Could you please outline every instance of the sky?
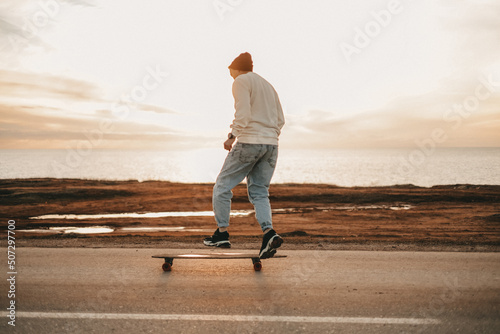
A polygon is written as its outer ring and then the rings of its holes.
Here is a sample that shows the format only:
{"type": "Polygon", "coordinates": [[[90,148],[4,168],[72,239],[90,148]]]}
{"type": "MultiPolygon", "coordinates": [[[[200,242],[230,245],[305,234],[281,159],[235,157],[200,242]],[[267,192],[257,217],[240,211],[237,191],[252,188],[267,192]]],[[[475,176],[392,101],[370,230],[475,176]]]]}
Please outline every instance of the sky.
{"type": "Polygon", "coordinates": [[[281,148],[321,148],[500,147],[500,2],[493,0],[306,0],[86,0],[2,0],[0,7],[0,149],[97,148],[132,149],[174,149],[222,147],[234,115],[228,64],[242,52],[251,52],[255,70],[277,89],[287,120],[280,139],[281,148]]]}

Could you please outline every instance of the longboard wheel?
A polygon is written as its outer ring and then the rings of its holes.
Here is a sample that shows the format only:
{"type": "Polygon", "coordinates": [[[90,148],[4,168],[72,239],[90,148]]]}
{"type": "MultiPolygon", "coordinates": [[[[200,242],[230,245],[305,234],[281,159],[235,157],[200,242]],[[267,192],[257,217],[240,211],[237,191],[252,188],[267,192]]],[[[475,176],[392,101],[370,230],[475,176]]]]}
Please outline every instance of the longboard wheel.
{"type": "Polygon", "coordinates": [[[256,262],[252,265],[254,266],[254,270],[257,271],[261,271],[262,267],[262,263],[260,262],[256,262]]]}
{"type": "Polygon", "coordinates": [[[164,263],[163,263],[162,267],[163,271],[171,271],[172,267],[172,264],[171,264],[167,262],[166,262],[164,263]]]}

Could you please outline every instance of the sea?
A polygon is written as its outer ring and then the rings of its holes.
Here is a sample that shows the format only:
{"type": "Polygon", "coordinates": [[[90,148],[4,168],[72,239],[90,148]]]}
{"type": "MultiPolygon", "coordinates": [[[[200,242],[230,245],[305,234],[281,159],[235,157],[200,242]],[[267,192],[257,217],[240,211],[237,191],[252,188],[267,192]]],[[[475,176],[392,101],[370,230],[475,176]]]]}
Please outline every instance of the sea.
{"type": "MultiPolygon", "coordinates": [[[[472,184],[481,185],[500,185],[500,148],[400,148],[392,149],[280,149],[277,167],[273,179],[273,183],[315,183],[336,185],[345,187],[364,186],[386,186],[402,184],[411,184],[424,187],[439,185],[472,184]]],[[[96,149],[81,151],[74,149],[28,150],[0,150],[0,179],[51,178],[64,178],[106,180],[136,180],[140,181],[155,180],[188,183],[214,183],[227,153],[224,149],[205,148],[184,150],[108,150],[96,149]]]]}

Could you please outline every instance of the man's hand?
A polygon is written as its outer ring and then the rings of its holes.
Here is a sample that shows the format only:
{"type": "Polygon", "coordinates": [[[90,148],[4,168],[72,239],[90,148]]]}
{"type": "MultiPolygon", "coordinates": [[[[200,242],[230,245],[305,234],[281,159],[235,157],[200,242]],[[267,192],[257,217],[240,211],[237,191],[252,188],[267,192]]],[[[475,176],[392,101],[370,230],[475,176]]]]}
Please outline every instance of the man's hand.
{"type": "Polygon", "coordinates": [[[233,145],[236,139],[237,138],[233,138],[231,139],[227,139],[224,143],[224,149],[230,151],[232,149],[232,145],[233,145]]]}

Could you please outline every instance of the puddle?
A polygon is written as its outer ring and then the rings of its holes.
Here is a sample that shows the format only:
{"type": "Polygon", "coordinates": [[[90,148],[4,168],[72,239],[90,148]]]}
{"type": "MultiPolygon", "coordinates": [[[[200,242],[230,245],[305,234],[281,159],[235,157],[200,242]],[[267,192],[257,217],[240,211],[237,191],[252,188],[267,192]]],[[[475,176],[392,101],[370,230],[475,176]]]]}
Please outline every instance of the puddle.
{"type": "Polygon", "coordinates": [[[91,227],[50,227],[47,229],[38,229],[18,230],[18,232],[44,233],[61,233],[65,234],[67,233],[86,234],[109,233],[114,232],[114,229],[106,226],[93,226],[91,227]]]}
{"type": "Polygon", "coordinates": [[[410,205],[406,204],[402,204],[400,205],[370,205],[348,206],[333,207],[323,208],[319,208],[317,209],[324,210],[345,210],[349,211],[360,210],[374,210],[379,209],[388,210],[386,209],[395,210],[408,210],[412,208],[414,208],[410,205]]]}
{"type": "MultiPolygon", "coordinates": [[[[213,211],[197,211],[191,212],[158,212],[136,213],[95,214],[94,215],[80,214],[53,214],[31,217],[29,218],[38,220],[49,219],[85,220],[94,219],[109,219],[132,218],[154,218],[177,217],[213,217],[214,215],[213,211]]],[[[364,205],[347,206],[325,207],[284,208],[280,209],[273,209],[272,214],[300,213],[316,211],[324,211],[347,210],[345,211],[382,209],[385,210],[408,210],[414,208],[410,205],[406,204],[399,204],[395,205],[364,205]]],[[[233,217],[245,217],[254,214],[254,210],[232,210],[230,214],[233,217]]]]}
{"type": "Polygon", "coordinates": [[[133,227],[129,228],[120,228],[120,231],[131,232],[157,232],[168,231],[173,232],[177,231],[188,232],[203,232],[212,233],[214,229],[198,229],[182,227],[133,227]]]}
{"type": "Polygon", "coordinates": [[[389,208],[392,210],[408,210],[414,208],[410,205],[402,205],[400,206],[390,206],[389,208]]]}
{"type": "MultiPolygon", "coordinates": [[[[181,232],[194,232],[211,233],[213,230],[204,229],[188,228],[181,226],[166,227],[162,226],[154,227],[127,227],[115,229],[107,226],[73,227],[68,226],[63,227],[53,227],[37,229],[21,230],[17,230],[20,232],[66,234],[66,233],[87,234],[110,233],[117,231],[126,232],[173,232],[177,231],[181,232]]],[[[32,217],[29,219],[65,219],[72,220],[94,219],[145,218],[180,217],[207,217],[214,216],[213,211],[199,211],[197,212],[160,212],[138,213],[101,214],[97,215],[83,215],[69,214],[61,215],[55,214],[32,217]]],[[[399,204],[395,205],[369,205],[325,207],[285,208],[272,210],[272,214],[284,214],[303,213],[317,211],[321,211],[326,212],[340,210],[352,211],[359,210],[411,210],[413,206],[406,204],[399,204]]],[[[253,210],[232,210],[231,216],[236,217],[249,216],[255,213],[253,210]]]]}
{"type": "MultiPolygon", "coordinates": [[[[198,211],[194,212],[159,212],[137,213],[127,213],[105,214],[88,215],[82,214],[83,215],[71,214],[55,214],[38,216],[34,217],[30,217],[30,219],[68,219],[72,220],[95,219],[109,219],[132,218],[153,218],[176,217],[213,217],[214,215],[213,211],[198,211]]],[[[234,210],[229,214],[234,217],[239,216],[247,216],[251,215],[254,211],[242,210],[238,211],[234,210]]]]}
{"type": "Polygon", "coordinates": [[[18,230],[18,232],[39,233],[43,233],[64,234],[68,233],[85,234],[111,233],[116,231],[129,232],[160,232],[164,231],[171,232],[179,231],[186,232],[198,232],[211,233],[214,231],[211,229],[200,229],[181,227],[131,227],[114,229],[110,227],[106,226],[77,227],[65,226],[67,227],[53,227],[36,229],[18,230]]]}
{"type": "Polygon", "coordinates": [[[413,208],[413,206],[406,204],[399,205],[363,205],[349,206],[315,207],[293,208],[272,209],[272,213],[275,214],[300,213],[319,211],[327,212],[330,211],[345,211],[368,210],[409,210],[413,208]]]}

